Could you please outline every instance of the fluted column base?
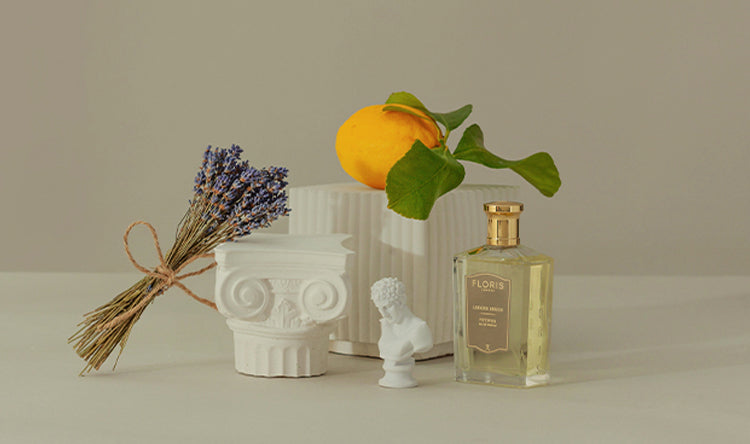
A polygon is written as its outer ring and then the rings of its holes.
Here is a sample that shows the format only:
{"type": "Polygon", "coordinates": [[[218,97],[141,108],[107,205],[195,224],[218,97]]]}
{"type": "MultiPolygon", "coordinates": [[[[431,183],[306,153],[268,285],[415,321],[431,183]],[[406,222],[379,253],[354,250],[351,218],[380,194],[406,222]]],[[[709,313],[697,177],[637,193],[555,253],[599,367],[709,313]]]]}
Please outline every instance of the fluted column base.
{"type": "Polygon", "coordinates": [[[290,329],[280,329],[266,327],[253,322],[231,319],[226,322],[234,334],[235,368],[240,373],[254,376],[275,377],[304,377],[317,376],[325,373],[327,368],[328,340],[332,327],[316,326],[308,328],[290,329]]]}

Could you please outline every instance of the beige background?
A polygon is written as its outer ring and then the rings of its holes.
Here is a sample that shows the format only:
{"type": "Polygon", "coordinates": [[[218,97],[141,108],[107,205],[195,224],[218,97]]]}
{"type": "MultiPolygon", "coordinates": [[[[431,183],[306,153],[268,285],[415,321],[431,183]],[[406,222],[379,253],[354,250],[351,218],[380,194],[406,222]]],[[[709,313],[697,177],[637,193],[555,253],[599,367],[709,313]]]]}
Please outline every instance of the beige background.
{"type": "MultiPolygon", "coordinates": [[[[0,270],[79,271],[130,271],[119,241],[128,223],[139,218],[153,222],[168,245],[172,231],[184,210],[205,145],[239,143],[256,166],[287,165],[294,186],[349,180],[338,164],[333,145],[338,126],[356,109],[384,101],[391,91],[409,90],[435,111],[448,111],[470,102],[476,108],[469,121],[483,126],[488,147],[505,158],[519,158],[541,149],[551,152],[560,170],[564,184],[557,196],[547,200],[511,173],[467,166],[469,182],[523,184],[521,194],[528,207],[523,222],[523,241],[557,258],[557,272],[583,274],[747,274],[750,269],[750,234],[747,227],[750,153],[750,1],[673,1],[465,2],[451,1],[309,2],[143,1],[115,2],[3,2],[0,6],[0,79],[2,152],[0,191],[3,207],[0,222],[0,270]]],[[[138,240],[139,257],[152,257],[145,240],[138,240]]],[[[279,222],[273,230],[284,232],[287,224],[279,222]]]]}

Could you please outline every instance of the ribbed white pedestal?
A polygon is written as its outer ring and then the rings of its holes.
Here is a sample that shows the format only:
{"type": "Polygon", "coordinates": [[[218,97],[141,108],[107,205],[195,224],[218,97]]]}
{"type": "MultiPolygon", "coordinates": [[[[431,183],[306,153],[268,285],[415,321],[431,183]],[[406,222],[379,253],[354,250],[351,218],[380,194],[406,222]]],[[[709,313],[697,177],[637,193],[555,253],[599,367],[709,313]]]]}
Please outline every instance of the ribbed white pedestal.
{"type": "Polygon", "coordinates": [[[416,355],[417,360],[452,354],[452,258],[456,253],[484,244],[486,236],[486,219],[482,206],[485,202],[496,200],[516,200],[518,187],[495,185],[464,185],[439,198],[428,221],[419,221],[405,218],[387,209],[386,192],[353,183],[292,188],[290,192],[290,234],[346,233],[353,236],[344,246],[356,252],[349,276],[352,289],[350,315],[340,323],[331,336],[330,350],[339,353],[378,357],[377,342],[380,336],[379,313],[370,300],[370,286],[381,277],[398,277],[406,286],[408,302],[415,315],[425,320],[432,330],[435,346],[430,352],[416,355]]]}
{"type": "Polygon", "coordinates": [[[333,327],[314,325],[305,328],[289,329],[269,328],[254,322],[244,321],[236,319],[228,319],[227,324],[234,333],[235,367],[238,372],[249,375],[273,377],[281,376],[288,377],[301,377],[322,375],[327,371],[328,338],[333,327]]]}

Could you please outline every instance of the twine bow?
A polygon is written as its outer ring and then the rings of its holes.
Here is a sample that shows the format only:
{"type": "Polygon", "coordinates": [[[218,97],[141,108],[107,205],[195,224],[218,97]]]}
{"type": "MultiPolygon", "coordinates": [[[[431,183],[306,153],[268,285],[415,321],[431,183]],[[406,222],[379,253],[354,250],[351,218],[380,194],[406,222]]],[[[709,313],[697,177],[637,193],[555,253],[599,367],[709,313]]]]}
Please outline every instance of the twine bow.
{"type": "Polygon", "coordinates": [[[164,259],[156,231],[150,223],[143,221],[137,221],[130,224],[126,230],[123,237],[124,248],[128,258],[135,268],[147,275],[159,279],[162,283],[155,285],[152,289],[138,304],[104,324],[97,327],[97,330],[108,329],[118,325],[131,317],[146,305],[160,292],[164,291],[173,286],[177,286],[194,299],[199,302],[216,310],[216,304],[210,300],[199,297],[184,285],[181,280],[188,277],[200,274],[216,266],[216,261],[197,271],[181,274],[177,274],[195,260],[203,258],[214,257],[212,253],[193,256],[173,270],[169,266],[164,259]],[[129,246],[129,232],[137,225],[144,225],[150,230],[160,263],[152,270],[141,265],[134,259],[129,246]]]}

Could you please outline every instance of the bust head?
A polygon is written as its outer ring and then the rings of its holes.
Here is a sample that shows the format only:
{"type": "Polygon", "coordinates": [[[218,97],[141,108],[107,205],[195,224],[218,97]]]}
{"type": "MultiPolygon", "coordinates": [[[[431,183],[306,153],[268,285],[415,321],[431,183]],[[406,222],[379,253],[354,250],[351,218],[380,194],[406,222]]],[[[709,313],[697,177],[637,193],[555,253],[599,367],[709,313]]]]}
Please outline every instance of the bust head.
{"type": "Polygon", "coordinates": [[[398,324],[402,322],[407,315],[411,313],[406,304],[405,285],[396,278],[383,278],[374,283],[371,288],[371,298],[383,317],[388,322],[398,324]]]}

